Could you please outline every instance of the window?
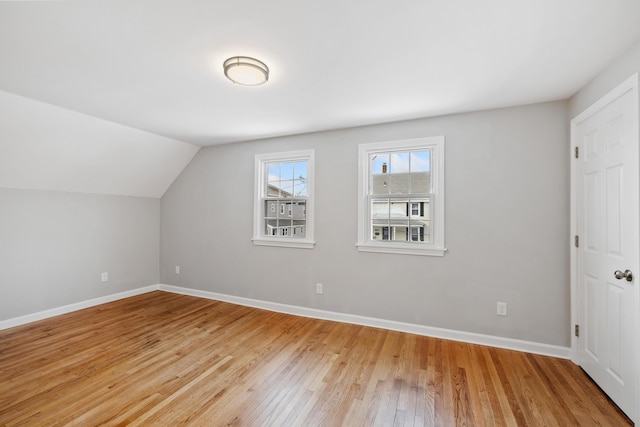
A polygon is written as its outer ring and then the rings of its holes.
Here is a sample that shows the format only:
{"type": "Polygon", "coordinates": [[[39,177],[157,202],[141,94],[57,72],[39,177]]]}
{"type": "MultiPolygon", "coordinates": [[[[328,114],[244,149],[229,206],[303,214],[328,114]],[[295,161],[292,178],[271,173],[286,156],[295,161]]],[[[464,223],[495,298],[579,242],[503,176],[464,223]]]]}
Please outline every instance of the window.
{"type": "Polygon", "coordinates": [[[446,250],[444,244],[444,137],[433,137],[391,142],[359,144],[359,209],[358,248],[361,251],[442,256],[446,250]]]}
{"type": "Polygon", "coordinates": [[[313,182],[314,150],[309,150],[261,155],[256,155],[255,160],[254,217],[253,244],[304,248],[312,248],[315,243],[313,239],[313,182]]]}

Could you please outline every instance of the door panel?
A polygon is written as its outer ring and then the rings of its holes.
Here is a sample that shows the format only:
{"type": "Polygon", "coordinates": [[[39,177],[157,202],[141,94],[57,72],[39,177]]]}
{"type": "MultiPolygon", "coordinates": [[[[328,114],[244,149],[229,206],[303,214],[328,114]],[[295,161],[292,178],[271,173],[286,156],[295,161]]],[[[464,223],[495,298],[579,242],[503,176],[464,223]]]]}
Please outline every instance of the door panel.
{"type": "Polygon", "coordinates": [[[597,278],[587,275],[586,278],[586,290],[585,294],[586,298],[585,307],[585,311],[586,317],[583,323],[583,326],[585,338],[584,346],[587,354],[597,362],[599,358],[598,333],[597,329],[598,321],[597,301],[599,299],[597,294],[598,288],[598,282],[597,278]]]}
{"type": "Polygon", "coordinates": [[[621,333],[623,330],[622,318],[621,314],[625,308],[621,301],[624,293],[624,288],[614,283],[609,282],[607,301],[607,312],[609,317],[607,322],[608,328],[607,334],[608,338],[609,363],[608,368],[610,372],[619,383],[624,383],[623,376],[624,376],[623,359],[623,345],[621,333]]]}
{"type": "Polygon", "coordinates": [[[597,206],[599,206],[597,186],[598,182],[598,173],[590,173],[585,176],[585,204],[584,208],[585,226],[582,236],[586,243],[586,250],[597,253],[599,249],[598,240],[597,223],[598,225],[598,213],[597,206]]]}
{"type": "Polygon", "coordinates": [[[575,265],[577,316],[581,331],[577,341],[577,360],[583,368],[630,418],[637,422],[638,398],[638,368],[640,357],[638,349],[640,298],[638,279],[634,276],[631,281],[614,278],[614,272],[628,270],[640,275],[639,244],[640,198],[637,77],[625,88],[619,88],[572,121],[572,140],[584,154],[575,160],[573,168],[576,234],[582,237],[582,243],[576,250],[575,265]]]}
{"type": "Polygon", "coordinates": [[[622,241],[621,218],[621,206],[622,202],[621,198],[622,172],[622,165],[616,165],[607,169],[606,182],[606,191],[607,199],[605,204],[606,208],[606,220],[607,228],[606,232],[607,242],[607,251],[609,255],[622,256],[621,239],[622,241]]]}

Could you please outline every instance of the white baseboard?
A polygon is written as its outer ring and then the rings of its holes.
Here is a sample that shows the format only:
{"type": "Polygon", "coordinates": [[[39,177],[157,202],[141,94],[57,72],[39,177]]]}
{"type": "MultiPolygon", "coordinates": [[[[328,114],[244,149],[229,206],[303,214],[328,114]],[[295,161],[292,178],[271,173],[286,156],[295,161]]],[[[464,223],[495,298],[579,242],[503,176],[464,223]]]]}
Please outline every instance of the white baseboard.
{"type": "Polygon", "coordinates": [[[153,285],[145,287],[106,296],[84,301],[63,306],[6,320],[0,322],[0,330],[2,330],[48,318],[91,307],[141,294],[157,290],[159,289],[159,285],[153,285]]]}
{"type": "Polygon", "coordinates": [[[259,300],[169,285],[158,285],[159,290],[226,302],[283,313],[307,317],[341,322],[374,327],[432,337],[513,350],[567,359],[570,359],[571,348],[567,347],[557,346],[547,344],[487,335],[433,327],[336,312],[322,310],[259,300]]]}
{"type": "Polygon", "coordinates": [[[169,285],[158,284],[76,303],[6,320],[0,322],[0,330],[9,328],[114,301],[157,290],[221,301],[288,314],[374,327],[432,337],[513,350],[561,358],[570,359],[571,351],[570,347],[565,347],[508,338],[440,328],[336,312],[259,300],[169,285]]]}

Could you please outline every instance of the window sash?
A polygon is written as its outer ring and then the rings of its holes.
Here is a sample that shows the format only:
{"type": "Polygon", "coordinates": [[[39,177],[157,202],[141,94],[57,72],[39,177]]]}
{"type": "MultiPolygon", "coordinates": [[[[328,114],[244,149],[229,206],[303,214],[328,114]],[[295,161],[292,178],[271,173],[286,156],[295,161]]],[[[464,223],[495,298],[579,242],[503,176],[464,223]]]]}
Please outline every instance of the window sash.
{"type": "MultiPolygon", "coordinates": [[[[359,144],[358,149],[359,172],[358,177],[358,239],[356,245],[359,251],[419,255],[443,256],[446,251],[444,235],[445,228],[444,207],[444,137],[436,136],[397,141],[359,144]],[[373,223],[378,220],[373,215],[372,199],[385,199],[397,202],[401,200],[418,201],[426,197],[430,203],[416,206],[407,205],[404,214],[404,228],[388,219],[386,225],[379,224],[379,236],[386,235],[390,240],[374,239],[373,223]],[[407,152],[410,158],[416,152],[415,159],[427,157],[427,151],[430,167],[426,169],[423,163],[413,170],[404,165],[404,169],[393,169],[393,159],[407,159],[407,152]],[[383,190],[379,183],[373,183],[373,171],[375,167],[378,180],[388,178],[389,191],[383,190]],[[423,177],[416,177],[417,181],[412,181],[410,176],[412,171],[419,172],[429,172],[426,188],[423,177]],[[402,184],[398,184],[398,179],[392,181],[394,170],[398,176],[409,171],[408,186],[404,182],[405,177],[401,176],[402,184]],[[374,165],[374,155],[380,155],[374,165]],[[412,231],[415,226],[419,226],[418,231],[412,231]],[[413,189],[421,189],[413,193],[409,192],[413,189]],[[391,227],[386,230],[381,227],[391,227]],[[382,164],[389,161],[386,166],[382,164]]],[[[389,207],[389,215],[393,208],[389,207]]]]}
{"type": "Polygon", "coordinates": [[[395,242],[401,242],[416,245],[428,245],[433,243],[432,216],[433,194],[422,194],[399,197],[395,196],[381,197],[377,195],[367,195],[369,209],[368,218],[369,241],[390,243],[395,242]],[[413,240],[410,233],[413,228],[422,229],[418,234],[422,239],[413,240]],[[414,216],[411,208],[414,204],[418,206],[419,214],[414,216]],[[382,205],[387,202],[387,209],[382,205]],[[380,206],[375,207],[376,201],[380,206]]]}
{"type": "Polygon", "coordinates": [[[314,149],[255,155],[254,204],[254,220],[252,241],[255,245],[280,246],[298,248],[313,248],[315,244],[313,237],[313,196],[314,149]]]}
{"type": "Polygon", "coordinates": [[[298,238],[306,238],[307,223],[306,208],[308,202],[308,198],[269,197],[260,199],[264,209],[263,222],[264,226],[263,231],[265,237],[298,238]]]}

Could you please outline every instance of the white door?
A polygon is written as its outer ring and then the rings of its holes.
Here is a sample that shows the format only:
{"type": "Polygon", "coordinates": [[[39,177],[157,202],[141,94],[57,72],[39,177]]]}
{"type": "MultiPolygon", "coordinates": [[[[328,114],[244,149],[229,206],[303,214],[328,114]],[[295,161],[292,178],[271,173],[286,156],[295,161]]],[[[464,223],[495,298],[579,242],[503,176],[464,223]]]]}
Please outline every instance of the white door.
{"type": "Polygon", "coordinates": [[[578,157],[573,159],[574,225],[578,238],[575,259],[574,283],[579,333],[575,340],[578,363],[587,373],[634,422],[638,421],[640,401],[638,395],[640,354],[638,350],[640,294],[639,243],[639,201],[640,197],[639,182],[638,90],[636,74],[572,121],[572,144],[578,147],[578,157]]]}

